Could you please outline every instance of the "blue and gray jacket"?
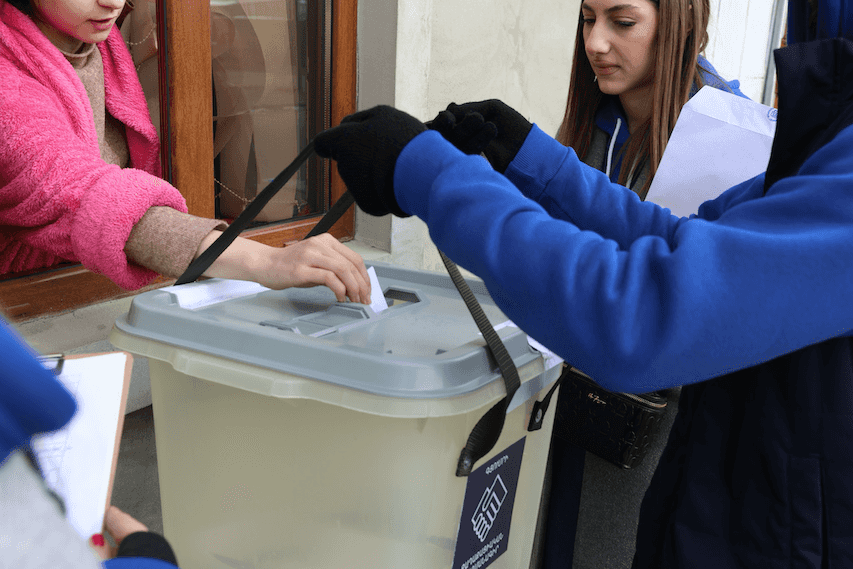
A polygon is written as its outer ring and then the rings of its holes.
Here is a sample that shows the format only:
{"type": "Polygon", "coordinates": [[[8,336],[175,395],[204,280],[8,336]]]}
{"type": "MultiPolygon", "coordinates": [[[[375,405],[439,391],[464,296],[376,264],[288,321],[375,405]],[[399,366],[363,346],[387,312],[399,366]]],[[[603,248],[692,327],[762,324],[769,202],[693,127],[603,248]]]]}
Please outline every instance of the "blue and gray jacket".
{"type": "Polygon", "coordinates": [[[495,173],[483,158],[463,155],[434,131],[419,134],[402,150],[394,171],[395,196],[401,209],[424,220],[436,245],[456,262],[481,277],[503,312],[533,337],[610,390],[640,393],[683,384],[678,417],[642,508],[634,568],[853,567],[853,301],[853,40],[853,0],[820,0],[816,37],[799,24],[808,12],[808,0],[790,0],[789,46],[776,52],[780,101],[776,136],[767,172],[730,189],[683,219],[617,185],[534,126],[505,175],[495,173]]]}
{"type": "MultiPolygon", "coordinates": [[[[596,128],[593,132],[589,150],[583,161],[587,164],[598,169],[606,174],[613,183],[617,182],[621,169],[623,156],[621,150],[629,136],[627,119],[619,102],[618,96],[604,95],[595,118],[596,128]]],[[[721,78],[716,70],[706,58],[700,55],[698,62],[704,84],[746,98],[739,88],[740,84],[738,80],[728,81],[721,78]]],[[[650,164],[646,162],[630,174],[626,186],[637,192],[641,192],[650,173],[650,164]]],[[[691,98],[699,89],[693,89],[690,94],[691,98]]],[[[645,199],[645,191],[639,197],[645,199]]]]}

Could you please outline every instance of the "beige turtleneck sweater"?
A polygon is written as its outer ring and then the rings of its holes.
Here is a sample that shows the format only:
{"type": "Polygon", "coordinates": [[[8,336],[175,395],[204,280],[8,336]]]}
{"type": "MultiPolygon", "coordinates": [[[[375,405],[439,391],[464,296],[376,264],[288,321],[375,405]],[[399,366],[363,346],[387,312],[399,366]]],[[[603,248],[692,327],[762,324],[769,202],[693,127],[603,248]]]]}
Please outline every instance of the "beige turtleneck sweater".
{"type": "MultiPolygon", "coordinates": [[[[151,207],[131,231],[124,249],[130,261],[174,279],[181,275],[193,259],[201,241],[212,229],[224,229],[228,225],[220,220],[202,218],[183,213],[168,207],[151,207]]],[[[75,70],[86,90],[92,107],[98,138],[101,157],[105,162],[125,168],[129,166],[129,155],[124,125],[106,111],[105,102],[103,64],[100,53],[95,44],[84,44],[78,52],[73,54],[61,50],[75,70]]]]}

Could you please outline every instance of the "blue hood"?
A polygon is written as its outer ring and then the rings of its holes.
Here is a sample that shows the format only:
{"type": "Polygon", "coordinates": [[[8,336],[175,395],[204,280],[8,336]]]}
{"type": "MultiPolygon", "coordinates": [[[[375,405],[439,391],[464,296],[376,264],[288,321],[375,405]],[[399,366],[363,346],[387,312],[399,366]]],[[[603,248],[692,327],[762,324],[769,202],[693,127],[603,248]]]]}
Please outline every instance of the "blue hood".
{"type": "MultiPolygon", "coordinates": [[[[621,125],[611,152],[614,158],[609,178],[615,183],[618,179],[620,173],[622,156],[620,150],[630,135],[627,126],[627,119],[621,106],[618,96],[610,95],[604,95],[595,117],[596,126],[607,134],[611,140],[616,129],[617,119],[621,120],[621,125]]],[[[740,89],[740,84],[738,80],[727,81],[720,77],[717,71],[709,61],[700,54],[697,59],[702,79],[705,85],[729,92],[744,98],[748,98],[740,89]]],[[[699,91],[694,87],[690,93],[690,98],[699,91]]]]}
{"type": "Polygon", "coordinates": [[[71,395],[54,376],[39,363],[32,351],[4,320],[0,319],[0,465],[16,449],[26,445],[34,434],[56,430],[68,422],[76,410],[76,403],[71,395]]]}
{"type": "Polygon", "coordinates": [[[817,28],[815,36],[810,32],[809,27],[811,12],[809,0],[789,0],[788,9],[788,24],[787,41],[788,45],[820,39],[845,38],[853,40],[853,0],[818,0],[817,28]]]}
{"type": "MultiPolygon", "coordinates": [[[[614,133],[617,118],[621,119],[623,126],[627,124],[625,115],[617,96],[604,95],[602,102],[596,114],[596,125],[610,136],[614,133]]],[[[702,79],[705,85],[729,92],[741,97],[748,98],[740,89],[740,84],[738,80],[728,81],[722,78],[712,64],[704,56],[698,55],[698,62],[702,79]]],[[[617,137],[617,146],[621,147],[629,136],[627,126],[622,127],[617,137]]],[[[690,98],[699,90],[694,88],[690,93],[690,98]]]]}

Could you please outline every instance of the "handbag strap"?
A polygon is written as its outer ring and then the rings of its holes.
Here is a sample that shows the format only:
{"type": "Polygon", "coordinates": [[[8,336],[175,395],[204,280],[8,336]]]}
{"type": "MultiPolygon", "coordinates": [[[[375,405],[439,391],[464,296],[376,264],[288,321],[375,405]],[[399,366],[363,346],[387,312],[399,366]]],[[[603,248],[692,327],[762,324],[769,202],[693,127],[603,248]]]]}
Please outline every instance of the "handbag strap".
{"type": "MultiPolygon", "coordinates": [[[[443,252],[438,251],[453,282],[487,343],[488,349],[497,363],[506,388],[506,396],[483,415],[472,430],[458,460],[456,476],[464,477],[469,475],[475,463],[489,452],[497,442],[502,431],[508,406],[520,385],[518,371],[511,357],[455,264],[443,252]]],[[[270,200],[287,182],[314,152],[313,139],[286,168],[265,188],[256,197],[234,221],[202,254],[191,263],[175,284],[180,285],[195,281],[255,218],[270,200]]],[[[355,200],[348,190],[337,201],[309,233],[306,238],[325,232],[344,214],[355,200]]]]}

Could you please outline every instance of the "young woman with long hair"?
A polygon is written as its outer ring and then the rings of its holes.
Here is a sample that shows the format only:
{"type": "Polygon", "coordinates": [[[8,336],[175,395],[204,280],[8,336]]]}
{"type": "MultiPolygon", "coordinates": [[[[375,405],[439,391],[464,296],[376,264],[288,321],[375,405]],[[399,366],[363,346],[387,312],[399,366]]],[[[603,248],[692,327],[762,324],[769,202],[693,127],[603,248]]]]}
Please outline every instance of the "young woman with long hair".
{"type": "Polygon", "coordinates": [[[645,198],[683,104],[705,84],[743,96],[737,81],[725,82],[702,54],[708,42],[709,0],[634,0],[627,2],[611,0],[585,0],[582,5],[576,38],[566,110],[556,139],[572,148],[583,161],[609,174],[614,182],[627,186],[645,198]]]}
{"type": "MultiPolygon", "coordinates": [[[[556,139],[573,148],[581,160],[607,174],[611,181],[624,185],[645,198],[683,105],[705,84],[742,96],[738,81],[724,82],[702,54],[708,42],[710,0],[585,0],[581,6],[565,114],[556,139]]],[[[643,461],[632,470],[622,470],[597,456],[555,437],[549,463],[548,495],[543,568],[631,567],[641,502],[651,480],[677,410],[679,389],[663,391],[667,399],[667,411],[643,461]]],[[[558,406],[572,406],[564,397],[558,397],[558,406]]]]}

